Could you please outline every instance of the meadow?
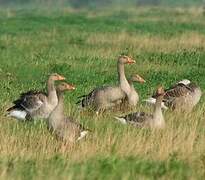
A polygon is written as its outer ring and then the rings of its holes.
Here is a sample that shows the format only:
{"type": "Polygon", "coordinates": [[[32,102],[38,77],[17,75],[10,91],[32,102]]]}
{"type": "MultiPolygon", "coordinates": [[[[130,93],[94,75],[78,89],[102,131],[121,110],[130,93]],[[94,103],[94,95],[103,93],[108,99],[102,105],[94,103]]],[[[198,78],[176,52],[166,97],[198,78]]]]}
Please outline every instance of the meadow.
{"type": "Polygon", "coordinates": [[[68,8],[62,8],[57,10],[39,9],[0,9],[0,133],[0,179],[146,179],[205,179],[205,97],[202,96],[201,101],[190,114],[183,114],[164,111],[166,123],[166,128],[162,130],[137,129],[130,126],[121,125],[112,117],[116,114],[121,114],[125,112],[108,112],[98,117],[94,116],[90,111],[79,112],[78,108],[75,104],[77,97],[86,93],[96,87],[106,84],[117,84],[116,61],[119,55],[123,53],[130,55],[136,60],[136,64],[126,66],[126,74],[128,78],[134,73],[138,73],[146,80],[145,84],[134,84],[141,97],[141,102],[135,110],[153,111],[150,107],[145,106],[142,100],[152,94],[158,85],[163,85],[166,89],[173,83],[183,79],[189,79],[197,83],[204,93],[205,85],[205,16],[202,8],[169,8],[151,7],[139,8],[131,7],[122,9],[116,8],[112,9],[108,8],[93,10],[75,10],[68,8]],[[70,147],[66,147],[62,142],[56,140],[47,130],[45,122],[38,121],[23,123],[5,116],[6,110],[21,93],[30,89],[45,89],[48,76],[51,72],[56,72],[65,76],[67,80],[76,86],[76,91],[65,93],[65,101],[66,113],[75,117],[86,127],[93,131],[85,140],[70,147]]]}

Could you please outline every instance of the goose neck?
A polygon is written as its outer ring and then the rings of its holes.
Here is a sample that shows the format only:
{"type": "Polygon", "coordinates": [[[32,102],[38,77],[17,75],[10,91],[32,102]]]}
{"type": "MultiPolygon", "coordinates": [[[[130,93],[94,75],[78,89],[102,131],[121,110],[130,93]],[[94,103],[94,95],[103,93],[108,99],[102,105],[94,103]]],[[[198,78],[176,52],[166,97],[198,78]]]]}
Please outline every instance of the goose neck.
{"type": "Polygon", "coordinates": [[[54,81],[51,77],[48,79],[47,86],[48,93],[54,90],[55,90],[54,81]]]}
{"type": "Polygon", "coordinates": [[[156,102],[154,110],[153,118],[154,122],[153,121],[154,125],[154,126],[159,127],[163,127],[164,125],[164,120],[162,112],[161,105],[163,98],[163,96],[158,96],[156,100],[156,102]]]}
{"type": "Polygon", "coordinates": [[[58,103],[56,107],[56,108],[61,109],[62,113],[64,109],[64,93],[60,91],[60,93],[58,90],[57,94],[58,98],[58,103]]]}
{"type": "Polygon", "coordinates": [[[118,63],[118,75],[119,81],[121,81],[127,78],[125,76],[124,64],[120,63],[118,63]]]}
{"type": "Polygon", "coordinates": [[[63,96],[63,92],[57,92],[58,96],[58,103],[57,105],[50,115],[49,121],[49,125],[54,129],[58,127],[61,123],[63,118],[64,118],[64,105],[63,96]]]}
{"type": "Polygon", "coordinates": [[[120,63],[118,63],[118,76],[119,82],[121,89],[126,93],[130,93],[128,92],[130,89],[130,87],[125,75],[124,64],[120,63]]]}
{"type": "Polygon", "coordinates": [[[50,78],[49,77],[47,85],[48,97],[48,102],[52,104],[57,105],[57,96],[55,87],[54,80],[50,78]]]}

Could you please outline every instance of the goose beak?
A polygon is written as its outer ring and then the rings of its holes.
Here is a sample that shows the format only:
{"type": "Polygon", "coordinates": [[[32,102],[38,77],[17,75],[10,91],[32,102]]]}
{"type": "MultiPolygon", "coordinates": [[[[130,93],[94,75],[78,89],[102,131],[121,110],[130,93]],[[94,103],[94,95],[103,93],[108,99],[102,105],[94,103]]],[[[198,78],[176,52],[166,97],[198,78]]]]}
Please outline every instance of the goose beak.
{"type": "Polygon", "coordinates": [[[136,62],[134,59],[130,58],[128,58],[127,64],[132,64],[136,62]]]}
{"type": "Polygon", "coordinates": [[[143,84],[147,82],[143,79],[143,80],[139,82],[143,84]]]}
{"type": "Polygon", "coordinates": [[[66,88],[69,90],[75,90],[76,89],[74,85],[70,84],[67,84],[66,88]]]}
{"type": "Polygon", "coordinates": [[[139,82],[143,84],[143,83],[147,82],[141,77],[139,78],[139,82]]]}
{"type": "Polygon", "coordinates": [[[64,76],[58,75],[57,78],[57,80],[62,81],[60,80],[65,80],[66,78],[64,76]]]}
{"type": "Polygon", "coordinates": [[[146,82],[140,75],[136,74],[132,76],[132,80],[136,82],[142,83],[142,84],[146,82]]]}

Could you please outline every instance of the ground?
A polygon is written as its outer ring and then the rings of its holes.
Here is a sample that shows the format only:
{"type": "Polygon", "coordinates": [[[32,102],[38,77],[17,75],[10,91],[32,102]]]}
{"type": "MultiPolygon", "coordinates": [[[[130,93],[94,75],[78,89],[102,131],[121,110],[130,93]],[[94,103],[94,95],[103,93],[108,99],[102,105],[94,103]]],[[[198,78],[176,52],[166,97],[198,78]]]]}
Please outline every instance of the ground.
{"type": "Polygon", "coordinates": [[[184,79],[189,79],[197,83],[204,93],[205,85],[205,22],[205,17],[202,8],[158,8],[154,7],[120,9],[78,10],[67,8],[55,10],[32,10],[0,9],[0,16],[0,105],[0,179],[54,179],[58,178],[65,179],[132,179],[136,178],[145,179],[205,179],[205,99],[203,95],[200,102],[190,114],[178,114],[165,110],[166,129],[160,131],[136,129],[132,127],[119,124],[112,116],[123,113],[119,111],[107,113],[98,117],[88,111],[79,112],[78,108],[75,104],[78,96],[82,95],[99,86],[117,83],[116,62],[119,55],[123,53],[130,55],[136,60],[136,64],[126,66],[126,74],[128,78],[135,73],[139,74],[146,80],[146,84],[134,84],[141,101],[135,110],[152,111],[150,107],[145,106],[142,100],[152,94],[158,85],[162,85],[166,88],[178,81],[184,79]],[[75,91],[66,93],[65,98],[66,113],[75,117],[86,127],[93,131],[87,138],[73,146],[67,147],[51,135],[46,128],[46,123],[38,121],[25,123],[19,122],[5,116],[6,110],[21,93],[30,89],[45,89],[48,76],[51,72],[56,72],[66,77],[67,81],[75,85],[77,89],[75,91]]]}

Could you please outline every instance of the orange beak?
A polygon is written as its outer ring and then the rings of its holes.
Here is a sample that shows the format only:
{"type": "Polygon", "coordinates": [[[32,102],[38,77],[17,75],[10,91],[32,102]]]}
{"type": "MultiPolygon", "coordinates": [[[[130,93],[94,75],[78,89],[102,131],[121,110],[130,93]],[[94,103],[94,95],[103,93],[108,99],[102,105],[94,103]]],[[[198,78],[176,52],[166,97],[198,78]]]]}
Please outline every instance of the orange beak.
{"type": "Polygon", "coordinates": [[[136,81],[140,83],[145,83],[146,81],[139,75],[137,74],[133,76],[134,81],[136,81]]]}
{"type": "Polygon", "coordinates": [[[139,82],[141,83],[145,83],[146,81],[142,78],[140,76],[139,82]]]}
{"type": "Polygon", "coordinates": [[[71,84],[67,84],[66,88],[69,90],[75,90],[75,86],[71,84]]]}
{"type": "Polygon", "coordinates": [[[65,80],[66,78],[60,75],[58,75],[57,78],[57,80],[62,81],[60,80],[65,80]]]}
{"type": "Polygon", "coordinates": [[[135,63],[135,60],[131,58],[128,58],[127,64],[131,64],[135,63]]]}

